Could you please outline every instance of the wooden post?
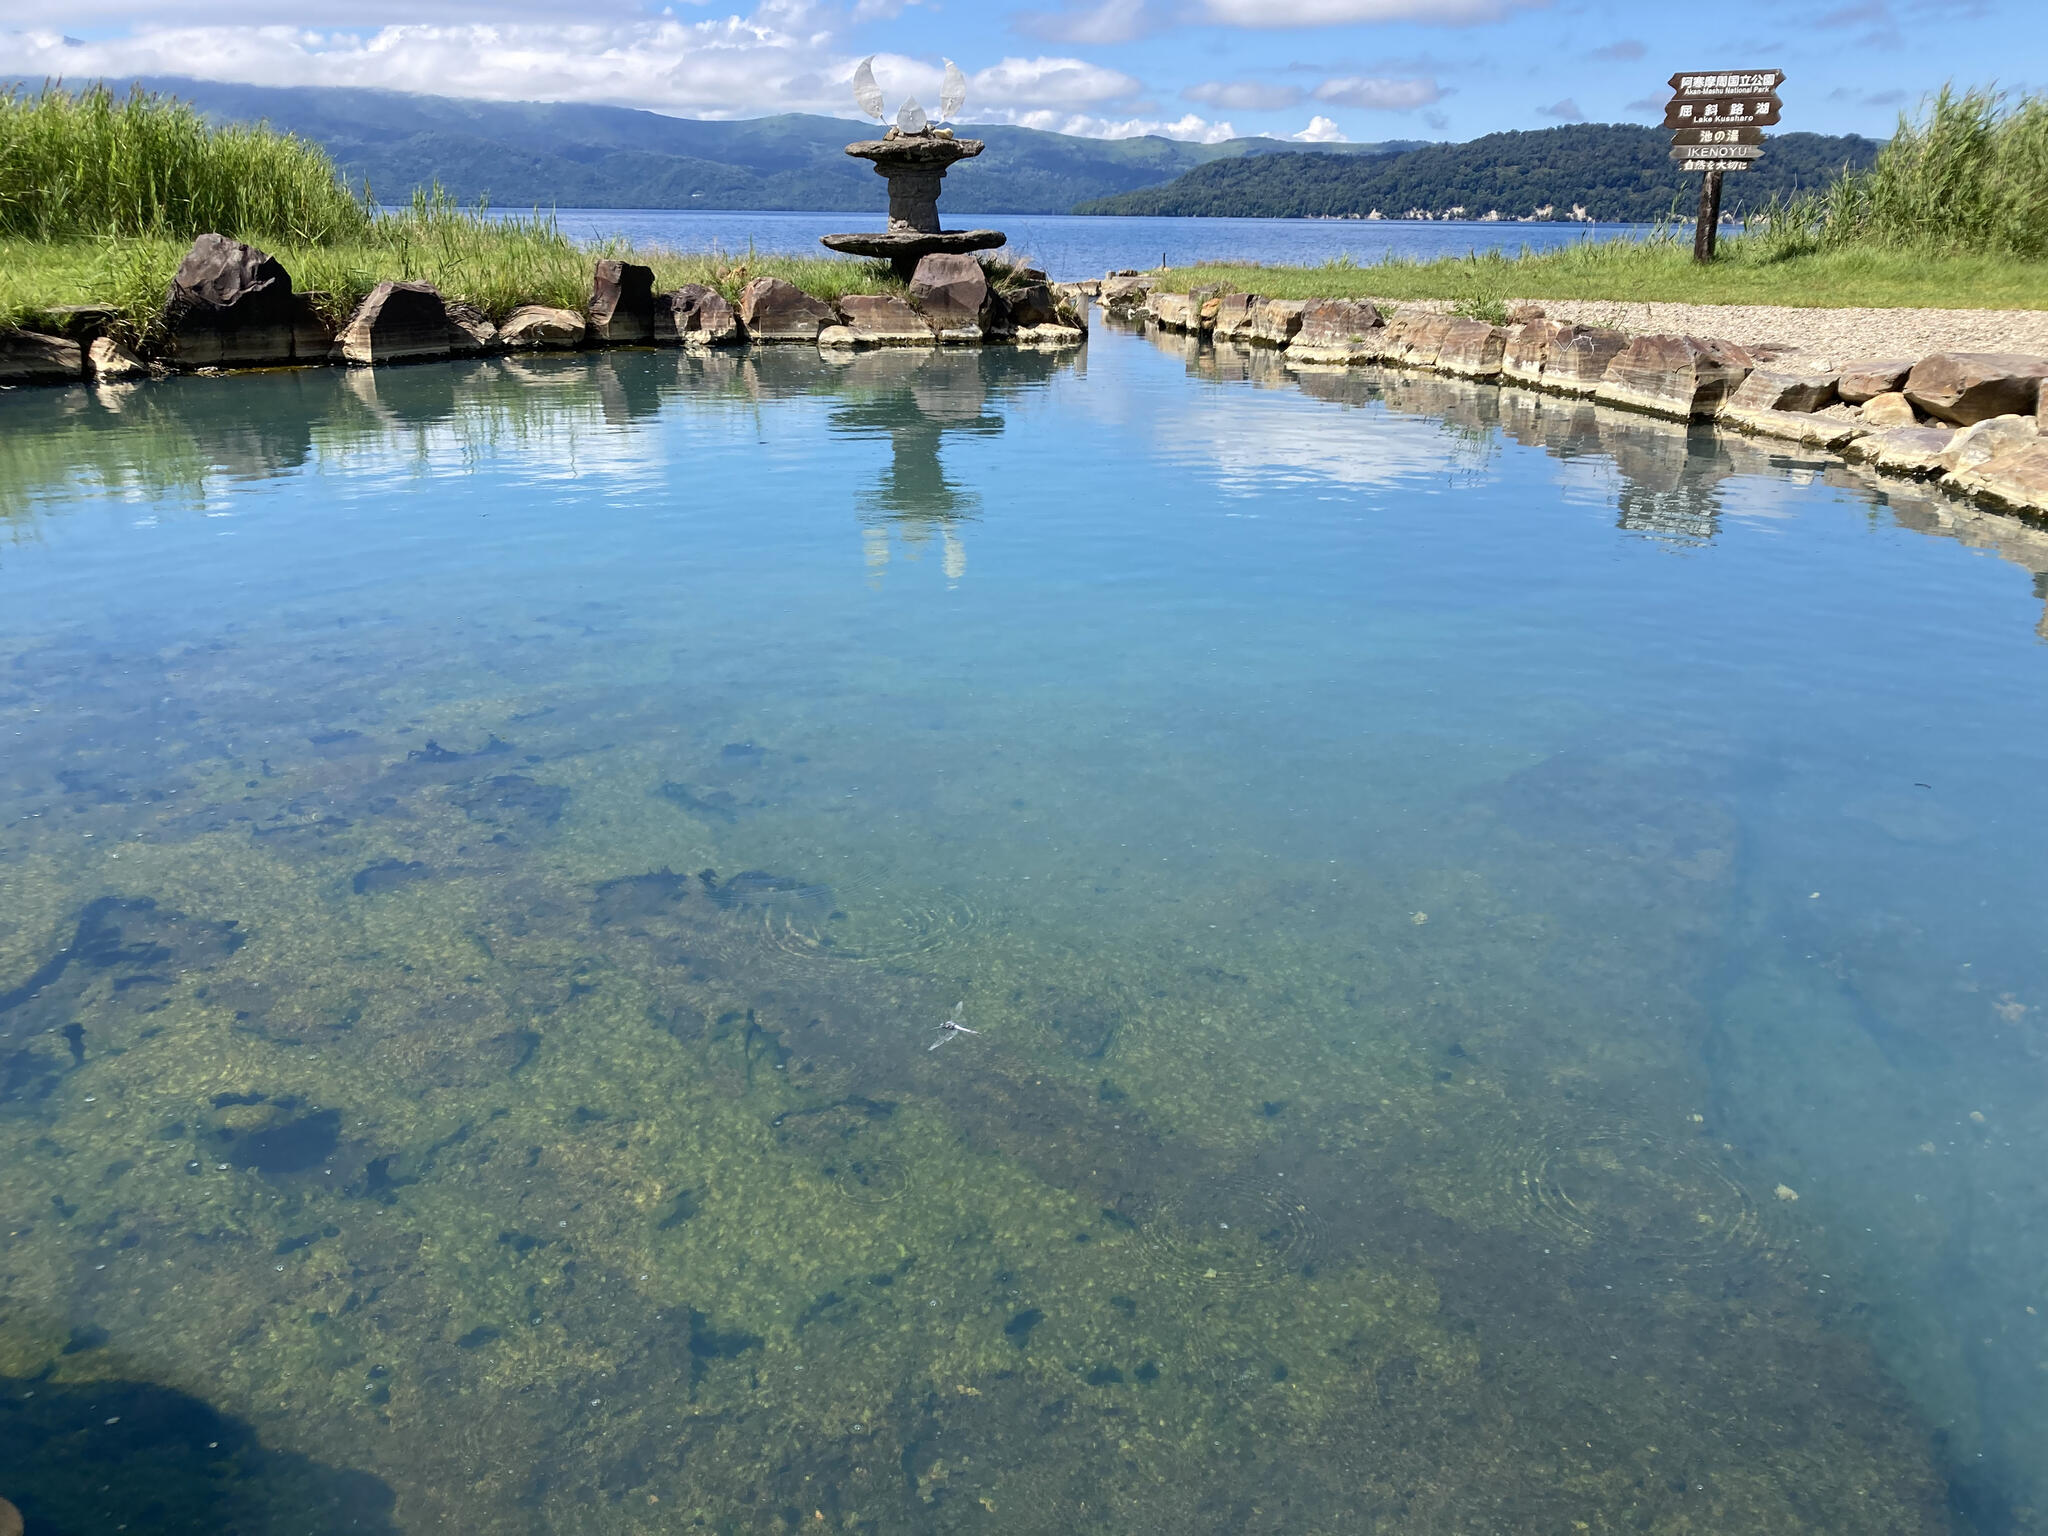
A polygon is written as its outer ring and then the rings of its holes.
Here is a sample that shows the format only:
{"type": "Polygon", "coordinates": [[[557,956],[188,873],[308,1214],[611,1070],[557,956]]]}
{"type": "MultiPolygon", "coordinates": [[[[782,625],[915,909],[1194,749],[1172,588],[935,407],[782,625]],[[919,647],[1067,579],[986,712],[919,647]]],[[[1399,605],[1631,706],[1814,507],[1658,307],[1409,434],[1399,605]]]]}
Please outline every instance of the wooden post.
{"type": "Polygon", "coordinates": [[[1697,218],[1694,256],[1696,263],[1705,264],[1714,261],[1721,208],[1723,172],[1716,170],[1704,173],[1697,218]]]}

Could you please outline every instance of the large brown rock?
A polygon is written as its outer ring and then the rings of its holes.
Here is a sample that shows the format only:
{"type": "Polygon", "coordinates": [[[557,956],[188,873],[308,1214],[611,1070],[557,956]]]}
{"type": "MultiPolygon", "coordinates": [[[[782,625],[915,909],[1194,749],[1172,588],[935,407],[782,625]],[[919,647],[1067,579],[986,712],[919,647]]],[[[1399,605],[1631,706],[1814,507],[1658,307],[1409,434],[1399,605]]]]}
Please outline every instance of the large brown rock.
{"type": "Polygon", "coordinates": [[[2032,441],[2008,448],[1983,464],[1961,472],[1949,482],[1950,487],[2002,510],[2048,515],[2048,437],[2038,437],[2032,441]]]}
{"type": "Polygon", "coordinates": [[[355,310],[334,344],[342,361],[362,365],[377,365],[447,358],[451,353],[450,330],[446,307],[438,291],[427,283],[386,281],[379,283],[355,310]]]}
{"type": "Polygon", "coordinates": [[[1801,372],[1773,367],[1759,367],[1753,370],[1728,400],[1724,409],[1810,413],[1834,404],[1839,376],[1831,372],[1801,372]]]}
{"type": "Polygon", "coordinates": [[[1751,355],[1733,343],[1690,336],[1653,336],[1637,336],[1610,364],[1594,396],[1598,401],[1683,420],[1712,415],[1740,386],[1752,368],[1751,355]]]}
{"type": "Polygon", "coordinates": [[[466,302],[446,302],[450,353],[458,357],[474,356],[497,346],[498,328],[479,307],[466,302]]]}
{"type": "Polygon", "coordinates": [[[1254,314],[1260,301],[1255,295],[1243,293],[1226,293],[1218,296],[1216,316],[1213,325],[1213,334],[1218,341],[1250,341],[1253,337],[1254,314]]]}
{"type": "Polygon", "coordinates": [[[1941,458],[1956,435],[1952,428],[1896,427],[1874,433],[1844,447],[1844,456],[1853,461],[1867,461],[1891,472],[1919,477],[1933,477],[1944,473],[1941,458]]]}
{"type": "Polygon", "coordinates": [[[979,325],[988,299],[988,282],[980,261],[971,254],[933,253],[920,259],[910,286],[910,302],[940,331],[979,325]]]}
{"type": "Polygon", "coordinates": [[[2034,441],[2040,434],[2034,418],[2017,414],[1990,418],[1957,431],[1940,457],[1941,468],[1950,475],[1976,469],[2006,451],[2034,441]]]}
{"type": "Polygon", "coordinates": [[[734,346],[745,338],[733,306],[717,291],[705,285],[691,284],[655,297],[654,339],[659,343],[682,343],[695,346],[734,346]]]}
{"type": "Polygon", "coordinates": [[[1961,427],[2006,414],[2033,414],[2038,406],[2042,380],[2048,376],[2048,359],[2017,354],[1952,352],[1936,354],[1914,365],[1903,389],[1909,400],[1927,415],[1961,427]]]}
{"type": "Polygon", "coordinates": [[[1322,300],[1309,302],[1301,314],[1299,329],[1286,347],[1289,361],[1316,364],[1355,364],[1376,361],[1384,355],[1385,331],[1381,310],[1368,301],[1322,300]]]}
{"type": "Polygon", "coordinates": [[[164,317],[168,339],[164,355],[175,365],[183,368],[257,366],[289,363],[297,357],[296,335],[301,317],[288,272],[274,257],[254,247],[214,233],[199,235],[183,260],[166,294],[164,317]]]}
{"type": "Polygon", "coordinates": [[[762,343],[815,342],[822,329],[838,322],[832,308],[781,278],[763,277],[751,281],[740,293],[739,318],[749,340],[762,343]]]}
{"type": "Polygon", "coordinates": [[[1145,306],[1145,316],[1155,324],[1169,330],[1186,332],[1196,330],[1199,322],[1199,309],[1197,303],[1190,295],[1170,292],[1154,292],[1148,296],[1145,306]]]}
{"type": "Polygon", "coordinates": [[[594,265],[592,295],[588,308],[588,337],[605,345],[646,345],[655,339],[654,273],[650,267],[613,259],[600,259],[594,265]]]}
{"type": "Polygon", "coordinates": [[[64,338],[17,330],[0,330],[0,384],[68,383],[82,379],[84,372],[84,355],[79,343],[64,338]]]}
{"type": "Polygon", "coordinates": [[[1521,321],[1509,328],[1503,350],[1501,374],[1505,381],[1540,386],[1552,346],[1569,328],[1562,323],[1542,318],[1538,317],[1521,321]]]}
{"type": "Polygon", "coordinates": [[[1506,332],[1482,320],[1461,318],[1453,320],[1447,329],[1439,349],[1435,366],[1441,372],[1481,380],[1498,378],[1501,374],[1506,341],[1506,332]]]}
{"type": "Polygon", "coordinates": [[[1878,396],[1900,391],[1913,366],[1912,359],[1864,359],[1846,363],[1842,366],[1837,386],[1839,397],[1848,404],[1859,405],[1878,396]]]}
{"type": "Polygon", "coordinates": [[[840,304],[850,344],[871,346],[892,345],[931,345],[935,339],[932,325],[902,297],[894,295],[862,295],[845,298],[840,304]]]}
{"type": "Polygon", "coordinates": [[[1134,275],[1113,275],[1103,280],[1096,298],[1106,312],[1126,312],[1143,308],[1152,288],[1152,279],[1134,275]]]}
{"type": "Polygon", "coordinates": [[[1301,329],[1309,301],[1268,299],[1259,302],[1254,308],[1250,336],[1253,341],[1279,347],[1289,345],[1301,329]]]}
{"type": "Polygon", "coordinates": [[[1005,295],[1009,323],[1016,329],[1034,329],[1041,326],[1060,324],[1062,320],[1060,306],[1051,284],[1044,282],[1032,282],[1021,285],[1005,295]]]}
{"type": "Polygon", "coordinates": [[[1618,330],[1566,324],[1552,340],[1545,357],[1542,378],[1543,386],[1569,395],[1588,397],[1595,395],[1611,363],[1628,346],[1628,338],[1618,330]]]}
{"type": "Polygon", "coordinates": [[[1890,391],[1870,398],[1861,404],[1861,417],[1865,424],[1876,430],[1919,425],[1919,418],[1911,403],[1901,391],[1890,391]]]}
{"type": "Polygon", "coordinates": [[[1433,369],[1455,318],[1445,315],[1427,314],[1412,318],[1397,346],[1388,353],[1389,360],[1413,367],[1433,369]]]}
{"type": "Polygon", "coordinates": [[[588,324],[583,316],[571,310],[539,305],[527,305],[514,310],[499,329],[498,338],[501,345],[511,350],[568,349],[581,346],[588,324]]]}

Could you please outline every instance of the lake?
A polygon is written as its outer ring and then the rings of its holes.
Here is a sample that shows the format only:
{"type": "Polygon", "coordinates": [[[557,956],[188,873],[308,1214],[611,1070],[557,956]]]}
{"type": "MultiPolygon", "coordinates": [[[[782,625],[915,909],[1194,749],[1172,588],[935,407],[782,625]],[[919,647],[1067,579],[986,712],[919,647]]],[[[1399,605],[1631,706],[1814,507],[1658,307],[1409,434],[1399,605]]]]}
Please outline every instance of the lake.
{"type": "Polygon", "coordinates": [[[1289,372],[1276,355],[1102,328],[1073,352],[610,354],[246,375],[0,395],[0,1489],[45,1532],[1752,1532],[2048,1531],[2048,956],[2040,942],[2048,829],[2030,802],[2048,744],[2048,537],[1790,449],[1523,392],[1371,369],[1289,372]]]}
{"type": "MultiPolygon", "coordinates": [[[[1547,250],[1577,241],[1643,237],[1650,225],[1603,224],[1262,219],[1211,219],[1050,215],[959,214],[948,218],[948,228],[997,227],[1008,235],[1007,255],[1027,257],[1060,282],[1102,277],[1108,271],[1247,260],[1272,265],[1311,265],[1346,258],[1364,265],[1392,259],[1423,261],[1489,251],[1547,250]]],[[[560,210],[555,217],[566,234],[583,242],[619,237],[640,245],[692,251],[710,249],[819,255],[818,238],[829,233],[882,229],[887,220],[880,206],[859,212],[831,213],[661,210],[560,210]]]]}

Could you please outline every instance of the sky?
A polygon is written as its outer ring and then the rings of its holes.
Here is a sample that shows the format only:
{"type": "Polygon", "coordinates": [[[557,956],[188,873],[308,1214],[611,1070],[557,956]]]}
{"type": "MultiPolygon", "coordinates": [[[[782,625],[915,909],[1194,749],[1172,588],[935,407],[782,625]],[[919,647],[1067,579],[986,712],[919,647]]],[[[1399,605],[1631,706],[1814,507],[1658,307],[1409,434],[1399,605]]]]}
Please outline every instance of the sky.
{"type": "Polygon", "coordinates": [[[1943,81],[2020,88],[2048,86],[2048,4],[2040,0],[1823,0],[1797,7],[1780,0],[1070,0],[758,0],[736,11],[729,0],[295,0],[287,26],[270,0],[0,0],[0,77],[76,79],[170,74],[266,85],[352,85],[501,100],[574,101],[643,108],[685,117],[742,118],[797,111],[857,118],[848,81],[858,60],[871,55],[891,112],[909,94],[935,115],[943,59],[956,59],[970,80],[963,122],[1010,123],[1093,136],[1157,134],[1204,142],[1256,134],[1311,142],[1452,139],[1573,122],[1658,122],[1673,71],[1784,68],[1784,129],[1882,136],[1943,81]]]}

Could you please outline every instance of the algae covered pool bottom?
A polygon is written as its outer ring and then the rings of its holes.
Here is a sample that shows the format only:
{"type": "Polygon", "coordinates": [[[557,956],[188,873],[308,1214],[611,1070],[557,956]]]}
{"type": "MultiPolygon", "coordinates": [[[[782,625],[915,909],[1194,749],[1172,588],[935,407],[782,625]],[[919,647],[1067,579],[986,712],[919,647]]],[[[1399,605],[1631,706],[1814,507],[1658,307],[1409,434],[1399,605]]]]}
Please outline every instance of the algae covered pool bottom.
{"type": "Polygon", "coordinates": [[[0,397],[0,1492],[48,1532],[2033,1532],[2048,1529],[2048,982],[2043,955],[2046,540],[1760,446],[1511,391],[1389,374],[1287,374],[1273,357],[1098,334],[1085,354],[639,355],[210,379],[0,397]]]}

